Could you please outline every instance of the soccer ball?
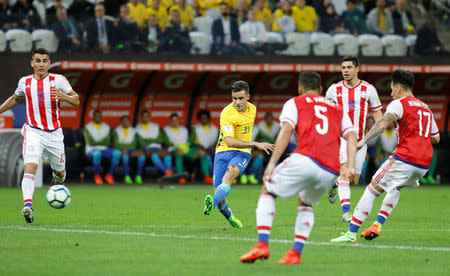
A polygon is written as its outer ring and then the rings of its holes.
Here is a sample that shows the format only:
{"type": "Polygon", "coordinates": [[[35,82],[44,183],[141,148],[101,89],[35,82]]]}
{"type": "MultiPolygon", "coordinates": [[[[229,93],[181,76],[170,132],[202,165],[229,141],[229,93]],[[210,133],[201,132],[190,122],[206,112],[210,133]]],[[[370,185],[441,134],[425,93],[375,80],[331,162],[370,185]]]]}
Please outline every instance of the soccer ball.
{"type": "Polygon", "coordinates": [[[71,201],[71,198],[69,189],[63,185],[54,185],[49,188],[49,189],[46,195],[47,202],[48,202],[50,206],[57,209],[61,209],[69,205],[71,201]]]}

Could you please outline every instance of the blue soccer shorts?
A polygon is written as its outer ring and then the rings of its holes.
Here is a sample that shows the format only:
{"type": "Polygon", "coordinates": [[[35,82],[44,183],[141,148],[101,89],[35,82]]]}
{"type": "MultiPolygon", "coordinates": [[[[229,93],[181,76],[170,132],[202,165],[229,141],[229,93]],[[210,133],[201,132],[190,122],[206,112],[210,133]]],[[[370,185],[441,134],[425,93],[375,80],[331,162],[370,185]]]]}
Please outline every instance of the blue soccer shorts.
{"type": "Polygon", "coordinates": [[[222,179],[226,172],[229,166],[234,166],[240,169],[240,175],[244,172],[249,163],[251,158],[251,154],[246,152],[241,151],[237,151],[228,151],[216,153],[214,161],[214,180],[213,187],[216,188],[222,183],[222,179]]]}

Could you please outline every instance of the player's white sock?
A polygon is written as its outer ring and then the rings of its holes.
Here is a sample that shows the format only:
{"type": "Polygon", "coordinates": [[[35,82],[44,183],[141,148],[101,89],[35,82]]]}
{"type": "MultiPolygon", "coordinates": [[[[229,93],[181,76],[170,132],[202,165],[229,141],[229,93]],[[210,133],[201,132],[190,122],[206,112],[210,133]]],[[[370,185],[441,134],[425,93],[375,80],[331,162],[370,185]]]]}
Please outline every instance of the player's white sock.
{"type": "Polygon", "coordinates": [[[23,194],[24,206],[29,207],[33,206],[32,205],[32,199],[34,191],[34,180],[35,176],[32,174],[24,173],[24,175],[22,181],[22,188],[23,194]]]}
{"type": "Polygon", "coordinates": [[[373,206],[374,201],[381,193],[373,188],[371,184],[369,184],[366,188],[354,211],[352,220],[350,224],[350,228],[349,231],[352,232],[356,233],[361,225],[370,213],[373,206]]]}
{"type": "Polygon", "coordinates": [[[398,202],[400,195],[400,191],[396,189],[393,189],[386,194],[376,220],[378,223],[383,224],[389,216],[392,211],[395,207],[398,202]]]}
{"type": "Polygon", "coordinates": [[[55,179],[56,183],[61,184],[63,184],[65,180],[66,176],[65,172],[63,177],[58,177],[53,171],[53,178],[55,179]]]}
{"type": "Polygon", "coordinates": [[[303,249],[304,244],[308,238],[310,234],[314,224],[314,215],[312,207],[308,206],[298,206],[298,212],[296,220],[295,229],[295,234],[294,243],[292,248],[299,253],[301,253],[303,249]]]}
{"type": "Polygon", "coordinates": [[[340,177],[336,180],[336,182],[338,186],[338,193],[340,201],[343,214],[344,214],[350,211],[350,194],[351,194],[349,181],[342,180],[340,177]]]}
{"type": "Polygon", "coordinates": [[[269,242],[269,238],[272,225],[275,213],[275,200],[273,196],[268,194],[262,194],[259,199],[256,210],[256,220],[258,236],[259,241],[267,243],[269,242]]]}

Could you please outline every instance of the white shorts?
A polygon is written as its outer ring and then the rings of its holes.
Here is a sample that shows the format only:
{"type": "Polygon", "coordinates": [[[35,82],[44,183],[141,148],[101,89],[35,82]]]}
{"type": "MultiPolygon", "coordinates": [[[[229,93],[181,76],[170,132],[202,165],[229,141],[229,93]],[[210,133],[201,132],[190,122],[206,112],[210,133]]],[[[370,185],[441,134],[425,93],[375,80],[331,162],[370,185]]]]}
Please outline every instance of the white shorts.
{"type": "Polygon", "coordinates": [[[297,153],[293,153],[280,164],[276,167],[272,176],[272,182],[270,183],[266,181],[265,185],[268,191],[273,194],[281,197],[285,199],[289,199],[295,195],[299,194],[303,202],[308,205],[317,205],[319,200],[322,196],[327,191],[334,181],[336,177],[336,175],[319,166],[317,163],[307,156],[297,153]]]}
{"type": "MultiPolygon", "coordinates": [[[[361,149],[357,151],[355,159],[355,174],[356,174],[360,175],[364,164],[367,151],[367,145],[365,144],[361,149]]],[[[343,138],[341,136],[340,153],[340,163],[342,164],[346,163],[348,159],[347,156],[347,141],[343,138]]]]}
{"type": "Polygon", "coordinates": [[[372,178],[372,182],[380,187],[387,192],[396,188],[401,188],[406,186],[413,187],[419,187],[419,179],[425,175],[428,169],[422,168],[417,167],[396,159],[394,159],[391,155],[380,167],[372,178]]]}
{"type": "Polygon", "coordinates": [[[65,140],[61,128],[50,132],[37,129],[25,124],[22,129],[22,136],[24,137],[23,148],[23,153],[24,163],[34,163],[38,164],[41,159],[49,160],[52,169],[56,171],[65,171],[65,152],[63,140],[65,140]]]}

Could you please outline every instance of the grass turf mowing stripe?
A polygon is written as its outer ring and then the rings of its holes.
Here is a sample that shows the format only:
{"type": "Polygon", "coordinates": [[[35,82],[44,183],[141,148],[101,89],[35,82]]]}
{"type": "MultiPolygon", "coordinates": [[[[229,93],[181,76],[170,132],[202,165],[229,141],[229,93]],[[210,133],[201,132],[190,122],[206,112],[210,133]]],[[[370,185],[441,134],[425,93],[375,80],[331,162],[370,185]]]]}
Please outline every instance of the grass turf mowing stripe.
{"type": "MultiPolygon", "coordinates": [[[[255,242],[256,240],[252,238],[243,238],[212,236],[177,235],[173,234],[165,234],[149,233],[139,232],[117,231],[94,230],[80,229],[45,228],[41,227],[8,226],[0,226],[0,229],[26,230],[31,231],[41,231],[58,232],[81,233],[100,234],[115,235],[136,236],[159,237],[186,239],[200,239],[219,240],[242,241],[248,241],[255,242]]],[[[450,247],[426,247],[408,246],[386,245],[378,245],[354,244],[339,244],[324,242],[307,241],[307,244],[319,246],[347,246],[365,248],[387,249],[410,250],[440,251],[446,252],[450,251],[450,247]]],[[[282,240],[272,239],[270,243],[292,243],[292,240],[282,240]]]]}

